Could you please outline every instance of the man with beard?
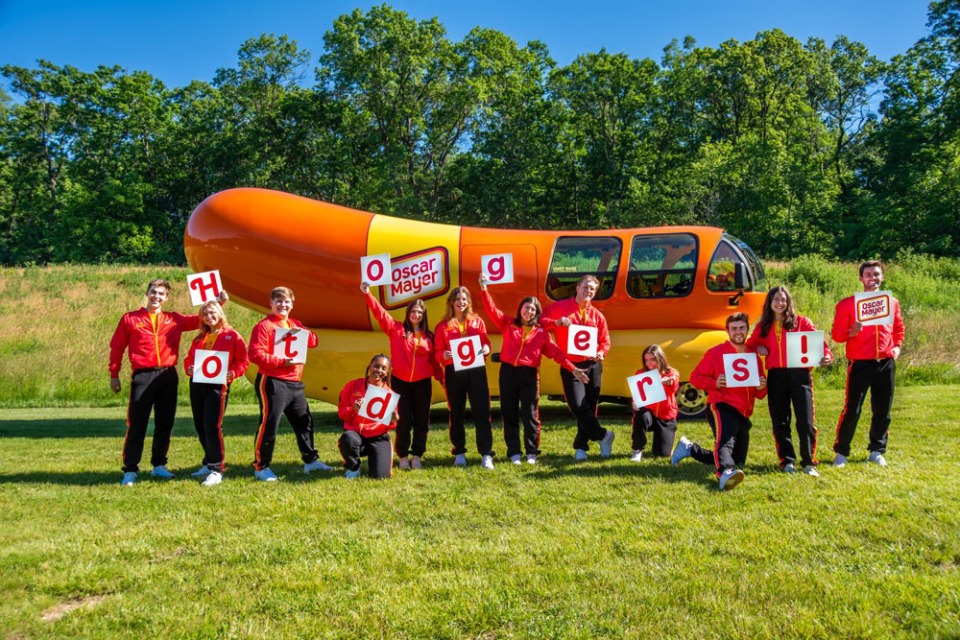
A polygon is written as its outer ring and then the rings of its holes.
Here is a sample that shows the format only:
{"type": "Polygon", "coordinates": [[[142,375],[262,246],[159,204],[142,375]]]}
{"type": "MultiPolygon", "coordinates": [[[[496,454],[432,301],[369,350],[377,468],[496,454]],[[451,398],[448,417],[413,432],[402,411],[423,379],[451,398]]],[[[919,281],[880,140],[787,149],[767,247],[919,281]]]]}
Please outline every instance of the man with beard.
{"type": "MultiPolygon", "coordinates": [[[[761,363],[757,362],[760,376],[758,387],[729,387],[724,372],[724,354],[747,353],[746,344],[749,328],[749,319],[746,313],[736,313],[729,316],[726,321],[728,341],[708,350],[691,374],[690,381],[693,386],[708,393],[709,420],[715,435],[713,461],[721,490],[731,490],[745,478],[741,467],[745,464],[749,445],[750,417],[753,411],[755,400],[766,396],[766,377],[761,363]]],[[[685,457],[691,456],[704,462],[704,448],[681,437],[672,459],[674,466],[685,457]]]]}

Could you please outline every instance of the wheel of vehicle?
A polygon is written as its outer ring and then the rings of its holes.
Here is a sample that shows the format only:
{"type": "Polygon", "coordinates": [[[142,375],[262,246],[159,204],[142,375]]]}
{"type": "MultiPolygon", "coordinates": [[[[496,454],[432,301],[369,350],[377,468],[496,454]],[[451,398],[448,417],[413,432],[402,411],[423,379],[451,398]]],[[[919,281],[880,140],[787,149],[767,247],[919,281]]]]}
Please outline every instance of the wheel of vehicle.
{"type": "Polygon", "coordinates": [[[688,420],[705,419],[707,414],[706,399],[706,393],[694,387],[688,382],[685,381],[681,383],[677,392],[678,418],[684,420],[688,420]]]}

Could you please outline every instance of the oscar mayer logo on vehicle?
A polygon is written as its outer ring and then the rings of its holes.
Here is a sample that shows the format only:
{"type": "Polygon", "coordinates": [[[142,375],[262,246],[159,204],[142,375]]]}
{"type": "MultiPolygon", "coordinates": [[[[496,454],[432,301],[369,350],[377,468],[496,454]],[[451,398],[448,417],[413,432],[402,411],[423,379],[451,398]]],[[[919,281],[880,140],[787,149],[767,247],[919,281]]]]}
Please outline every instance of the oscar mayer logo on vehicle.
{"type": "Polygon", "coordinates": [[[398,308],[415,299],[429,299],[445,294],[449,287],[448,253],[445,247],[435,247],[391,259],[392,283],[381,288],[381,300],[385,308],[390,309],[398,308]]]}

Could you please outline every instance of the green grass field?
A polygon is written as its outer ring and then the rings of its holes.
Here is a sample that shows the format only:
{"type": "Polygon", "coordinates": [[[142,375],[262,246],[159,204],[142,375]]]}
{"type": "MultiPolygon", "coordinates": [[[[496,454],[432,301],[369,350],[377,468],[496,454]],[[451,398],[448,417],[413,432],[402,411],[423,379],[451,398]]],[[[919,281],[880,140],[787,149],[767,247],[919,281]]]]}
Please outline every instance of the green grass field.
{"type": "MultiPolygon", "coordinates": [[[[451,468],[444,412],[436,409],[425,469],[380,481],[345,481],[340,472],[303,477],[290,429],[283,426],[273,467],[284,479],[274,484],[256,483],[249,470],[256,408],[231,406],[225,429],[230,472],[222,485],[205,489],[189,478],[202,453],[182,408],[169,458],[179,478],[165,483],[142,478],[133,488],[118,487],[124,408],[0,409],[0,638],[348,638],[960,638],[960,486],[955,448],[960,436],[960,398],[952,386],[898,388],[886,470],[865,463],[865,424],[861,422],[851,463],[842,471],[823,464],[821,479],[779,473],[764,402],[757,409],[746,481],[733,492],[720,493],[710,469],[687,459],[678,469],[661,460],[629,463],[629,425],[623,409],[604,406],[601,419],[618,431],[613,458],[575,465],[569,453],[574,428],[563,406],[545,405],[542,465],[515,467],[500,459],[494,472],[482,471],[474,454],[466,471],[451,468]]],[[[841,392],[818,391],[822,459],[828,461],[841,392]]],[[[321,460],[339,462],[334,443],[340,431],[331,406],[316,404],[321,460]]],[[[707,425],[683,423],[680,431],[702,442],[710,438],[707,425]]]]}

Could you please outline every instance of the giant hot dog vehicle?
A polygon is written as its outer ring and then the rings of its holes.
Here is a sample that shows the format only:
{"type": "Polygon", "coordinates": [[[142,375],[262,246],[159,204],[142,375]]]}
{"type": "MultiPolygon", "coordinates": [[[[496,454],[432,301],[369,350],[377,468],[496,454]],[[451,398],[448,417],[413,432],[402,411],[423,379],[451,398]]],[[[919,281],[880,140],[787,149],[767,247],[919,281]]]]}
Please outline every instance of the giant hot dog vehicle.
{"type": "MultiPolygon", "coordinates": [[[[390,253],[393,284],[370,289],[396,318],[402,320],[406,303],[417,298],[425,299],[431,326],[442,318],[450,289],[463,284],[475,293],[475,310],[485,316],[477,295],[482,255],[505,254],[513,255],[514,283],[489,286],[500,309],[512,316],[522,296],[537,295],[543,305],[572,296],[580,275],[590,273],[602,281],[594,303],[605,315],[610,329],[612,348],[604,363],[602,392],[607,400],[629,401],[630,393],[626,381],[642,364],[642,350],[651,343],[660,344],[684,381],[707,349],[725,340],[725,317],[740,310],[756,322],[768,286],[761,262],[746,244],[715,227],[679,226],[589,231],[555,231],[492,229],[430,223],[365,212],[276,191],[246,188],[219,192],[203,201],[191,215],[185,230],[185,256],[195,272],[217,269],[234,302],[263,312],[269,308],[269,291],[279,285],[291,287],[297,296],[294,316],[317,333],[321,344],[309,354],[303,377],[308,396],[336,404],[342,384],[362,374],[372,354],[389,351],[388,341],[369,312],[359,288],[362,256],[390,253]]],[[[678,392],[682,417],[700,414],[704,396],[684,382],[678,392]]],[[[558,396],[563,393],[556,364],[545,358],[539,384],[543,394],[558,396]]],[[[492,395],[497,395],[500,336],[490,319],[485,317],[494,349],[487,364],[492,395]]],[[[444,397],[435,382],[434,401],[444,397]]]]}

